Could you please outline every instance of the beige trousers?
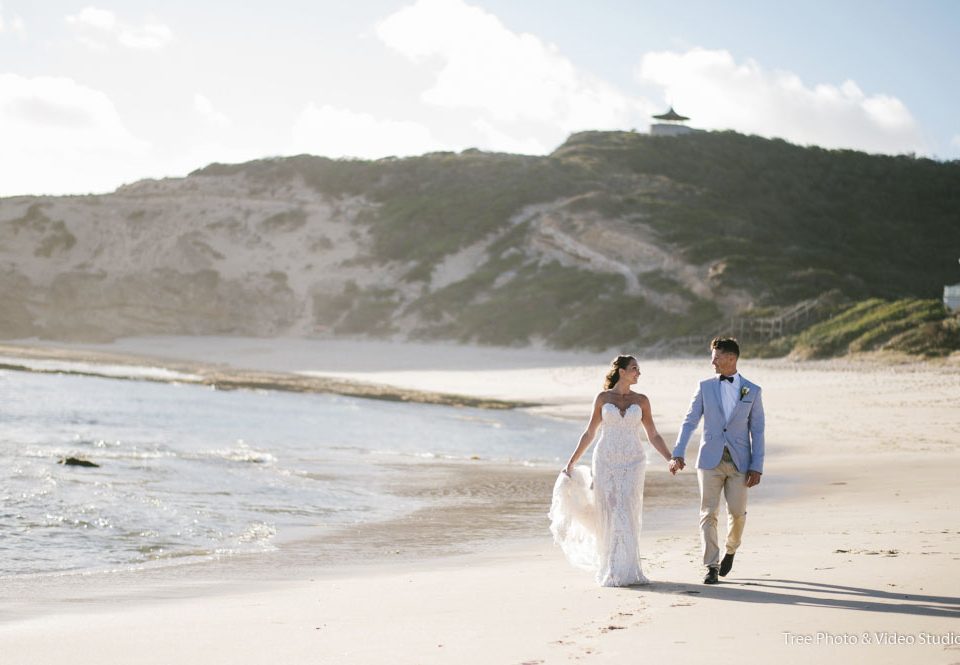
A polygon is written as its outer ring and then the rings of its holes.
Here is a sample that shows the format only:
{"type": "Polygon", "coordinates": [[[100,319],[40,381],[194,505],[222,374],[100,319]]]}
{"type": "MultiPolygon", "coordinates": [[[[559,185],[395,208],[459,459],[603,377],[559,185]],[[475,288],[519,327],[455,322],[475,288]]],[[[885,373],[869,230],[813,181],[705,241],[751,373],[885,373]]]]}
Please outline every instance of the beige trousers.
{"type": "Polygon", "coordinates": [[[748,488],[745,483],[746,474],[738,471],[729,454],[725,449],[721,463],[713,469],[697,469],[701,497],[700,514],[701,540],[703,552],[703,564],[708,567],[719,566],[720,556],[718,541],[718,514],[721,490],[725,498],[728,514],[728,533],[726,543],[726,553],[733,554],[740,545],[746,518],[746,512],[748,488]]]}

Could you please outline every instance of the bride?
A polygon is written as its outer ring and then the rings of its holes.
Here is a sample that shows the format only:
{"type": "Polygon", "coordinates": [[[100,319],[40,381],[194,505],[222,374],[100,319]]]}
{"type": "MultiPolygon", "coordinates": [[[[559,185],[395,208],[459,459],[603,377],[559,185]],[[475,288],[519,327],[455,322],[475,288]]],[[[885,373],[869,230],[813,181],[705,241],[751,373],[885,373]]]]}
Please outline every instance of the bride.
{"type": "Polygon", "coordinates": [[[611,362],[604,390],[597,395],[589,423],[572,455],[556,481],[549,514],[553,536],[572,564],[595,573],[596,581],[602,586],[625,586],[650,583],[642,571],[638,542],[640,532],[646,456],[640,437],[641,425],[651,445],[669,462],[671,454],[654,424],[649,398],[631,390],[641,374],[634,356],[620,355],[611,362]],[[593,441],[599,428],[602,434],[593,451],[592,470],[574,466],[593,441]]]}

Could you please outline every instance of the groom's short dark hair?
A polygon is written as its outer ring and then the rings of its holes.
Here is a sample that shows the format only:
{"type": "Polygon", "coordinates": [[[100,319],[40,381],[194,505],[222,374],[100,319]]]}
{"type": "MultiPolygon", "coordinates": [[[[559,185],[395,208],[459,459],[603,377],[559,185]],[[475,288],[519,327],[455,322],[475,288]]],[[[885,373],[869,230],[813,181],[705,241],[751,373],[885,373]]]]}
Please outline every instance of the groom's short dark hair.
{"type": "Polygon", "coordinates": [[[739,344],[735,338],[728,338],[716,337],[711,341],[710,350],[716,350],[720,352],[727,352],[732,353],[739,357],[740,353],[739,344]]]}

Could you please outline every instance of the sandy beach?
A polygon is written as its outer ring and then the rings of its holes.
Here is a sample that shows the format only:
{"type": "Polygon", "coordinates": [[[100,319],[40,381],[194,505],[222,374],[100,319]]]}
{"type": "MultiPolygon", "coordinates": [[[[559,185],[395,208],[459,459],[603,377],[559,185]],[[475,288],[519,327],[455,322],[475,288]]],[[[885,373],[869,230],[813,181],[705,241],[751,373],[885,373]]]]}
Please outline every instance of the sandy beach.
{"type": "MultiPolygon", "coordinates": [[[[653,659],[692,663],[732,661],[918,663],[960,663],[960,581],[955,577],[960,554],[956,477],[960,468],[960,375],[956,364],[752,361],[746,353],[739,370],[763,388],[767,419],[767,460],[762,484],[752,490],[746,533],[732,573],[719,586],[703,586],[699,555],[696,475],[689,469],[673,479],[657,461],[649,467],[643,542],[650,587],[600,589],[587,574],[570,567],[550,539],[545,515],[556,469],[454,463],[412,466],[404,492],[464,497],[397,520],[339,534],[342,560],[312,559],[309,533],[289,542],[283,567],[270,556],[105,576],[82,575],[52,583],[41,578],[8,580],[0,593],[0,663],[15,665],[33,663],[437,663],[498,664],[587,662],[632,663],[653,659]]],[[[211,363],[233,370],[379,385],[396,390],[526,404],[535,414],[584,421],[608,360],[606,354],[349,341],[170,338],[123,339],[105,345],[56,345],[60,361],[103,363],[122,358],[186,373],[211,363]]],[[[641,360],[640,390],[650,397],[659,430],[671,445],[697,380],[712,373],[704,359],[641,360]]],[[[5,345],[3,356],[51,357],[47,344],[27,341],[5,345]]]]}

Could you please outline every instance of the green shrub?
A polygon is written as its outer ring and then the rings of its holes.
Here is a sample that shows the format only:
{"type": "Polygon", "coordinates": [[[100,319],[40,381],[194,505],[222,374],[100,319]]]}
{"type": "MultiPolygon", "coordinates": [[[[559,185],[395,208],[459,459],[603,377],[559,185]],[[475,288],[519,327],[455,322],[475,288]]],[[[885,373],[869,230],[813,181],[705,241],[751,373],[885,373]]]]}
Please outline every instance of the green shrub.
{"type": "Polygon", "coordinates": [[[942,357],[960,350],[960,317],[952,316],[942,320],[927,322],[901,333],[888,341],[884,348],[910,354],[928,357],[942,357]]]}
{"type": "MultiPolygon", "coordinates": [[[[947,315],[941,302],[934,300],[918,300],[904,299],[892,302],[876,299],[870,299],[855,304],[833,317],[810,327],[798,335],[795,351],[800,357],[821,358],[842,355],[848,353],[883,349],[885,343],[901,335],[929,323],[942,321],[947,315]]],[[[904,339],[904,345],[909,345],[909,340],[916,339],[915,334],[904,339]]]]}

